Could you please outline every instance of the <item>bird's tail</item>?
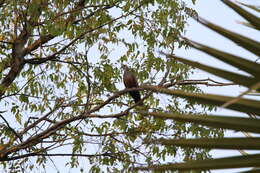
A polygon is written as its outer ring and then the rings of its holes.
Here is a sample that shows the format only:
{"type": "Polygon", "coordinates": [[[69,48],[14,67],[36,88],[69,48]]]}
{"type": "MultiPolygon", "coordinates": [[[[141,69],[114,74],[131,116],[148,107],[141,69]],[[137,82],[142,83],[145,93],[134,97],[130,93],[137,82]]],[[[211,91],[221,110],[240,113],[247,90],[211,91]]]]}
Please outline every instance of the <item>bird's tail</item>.
{"type": "Polygon", "coordinates": [[[129,94],[131,95],[135,102],[136,103],[140,102],[140,103],[138,104],[140,105],[144,105],[142,104],[144,103],[139,101],[141,100],[141,97],[139,91],[130,91],[129,94]]]}

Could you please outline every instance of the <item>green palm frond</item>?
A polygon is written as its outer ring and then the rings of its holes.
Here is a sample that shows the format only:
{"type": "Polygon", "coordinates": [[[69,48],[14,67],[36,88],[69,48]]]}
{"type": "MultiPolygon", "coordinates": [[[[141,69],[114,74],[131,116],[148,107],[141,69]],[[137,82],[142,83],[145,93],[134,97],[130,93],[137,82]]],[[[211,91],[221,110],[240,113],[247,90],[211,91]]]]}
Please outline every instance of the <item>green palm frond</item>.
{"type": "Polygon", "coordinates": [[[160,138],[162,139],[147,141],[150,143],[154,143],[164,145],[172,145],[184,147],[206,148],[223,149],[240,149],[255,150],[259,150],[260,148],[260,138],[255,138],[251,137],[253,138],[225,138],[217,139],[219,138],[213,139],[206,138],[194,139],[166,139],[160,138]]]}
{"type": "Polygon", "coordinates": [[[204,170],[217,169],[234,168],[255,167],[259,167],[260,165],[260,161],[259,163],[260,158],[260,154],[254,154],[250,155],[247,155],[230,157],[224,158],[214,159],[204,160],[188,161],[184,163],[177,163],[161,165],[154,165],[146,167],[138,167],[134,169],[139,170],[152,170],[157,172],[161,172],[167,170],[177,170],[181,171],[194,170],[204,170]]]}
{"type": "MultiPolygon", "coordinates": [[[[168,57],[170,57],[174,58],[174,59],[184,63],[191,66],[201,69],[207,72],[211,73],[215,75],[226,79],[232,81],[237,84],[245,86],[249,88],[255,84],[256,84],[258,80],[259,79],[248,76],[232,72],[226,70],[222,70],[222,69],[209,66],[205,65],[202,64],[194,61],[188,60],[184,58],[177,56],[172,55],[168,55],[168,57]]],[[[259,88],[258,90],[260,91],[259,88]]]]}
{"type": "Polygon", "coordinates": [[[246,4],[241,2],[237,2],[240,4],[253,10],[257,12],[260,12],[260,6],[252,5],[246,4]]]}
{"type": "Polygon", "coordinates": [[[223,51],[215,49],[211,47],[201,44],[197,42],[193,41],[187,39],[188,42],[190,46],[194,48],[204,52],[220,60],[248,73],[256,77],[259,77],[260,71],[260,64],[258,64],[252,61],[246,59],[242,57],[237,56],[223,51]]]}
{"type": "Polygon", "coordinates": [[[170,119],[181,122],[187,122],[199,124],[211,127],[219,128],[223,128],[232,130],[250,132],[256,133],[260,133],[260,121],[259,119],[255,119],[239,117],[224,116],[216,115],[207,116],[207,115],[184,114],[171,113],[153,112],[146,113],[148,112],[146,112],[142,112],[143,115],[149,115],[153,116],[157,118],[168,119],[170,119]]]}
{"type": "MultiPolygon", "coordinates": [[[[254,40],[244,36],[231,31],[219,26],[212,23],[204,19],[200,18],[198,18],[198,21],[205,26],[213,30],[227,38],[235,43],[240,46],[246,49],[254,54],[258,56],[260,56],[260,42],[254,40]]],[[[260,19],[259,20],[260,22],[260,19]]]]}
{"type": "MultiPolygon", "coordinates": [[[[222,0],[222,2],[229,6],[229,7],[235,11],[241,16],[244,18],[259,30],[260,30],[260,18],[248,12],[239,6],[234,3],[230,2],[232,1],[226,0],[222,0]]],[[[251,7],[252,9],[252,6],[251,7]]]]}
{"type": "MultiPolygon", "coordinates": [[[[213,105],[220,106],[224,105],[226,103],[237,99],[236,97],[224,96],[212,94],[189,93],[181,90],[175,90],[163,88],[159,88],[155,86],[141,86],[145,89],[170,95],[172,95],[192,100],[200,103],[213,105]]],[[[225,108],[238,111],[242,111],[248,113],[256,114],[260,115],[260,101],[256,100],[248,99],[242,99],[242,98],[233,103],[225,108]]]]}

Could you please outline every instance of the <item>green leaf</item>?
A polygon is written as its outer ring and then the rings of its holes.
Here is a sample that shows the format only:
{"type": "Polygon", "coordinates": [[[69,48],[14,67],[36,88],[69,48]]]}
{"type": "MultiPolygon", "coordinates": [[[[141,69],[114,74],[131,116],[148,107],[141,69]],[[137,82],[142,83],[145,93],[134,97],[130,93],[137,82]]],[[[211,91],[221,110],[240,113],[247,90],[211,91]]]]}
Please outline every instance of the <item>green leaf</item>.
{"type": "Polygon", "coordinates": [[[198,148],[223,149],[244,149],[253,150],[260,149],[260,138],[217,138],[211,139],[207,138],[193,139],[166,139],[162,138],[160,139],[147,141],[150,143],[154,143],[158,144],[175,146],[186,147],[198,148]]]}
{"type": "Polygon", "coordinates": [[[28,103],[29,102],[28,97],[23,94],[21,94],[19,98],[20,100],[20,101],[28,103]]]}
{"type": "Polygon", "coordinates": [[[204,125],[216,128],[222,128],[239,131],[251,132],[256,133],[260,133],[260,121],[259,119],[255,119],[238,117],[222,116],[218,115],[209,115],[211,116],[206,115],[202,115],[184,114],[173,113],[153,112],[140,112],[144,115],[149,115],[153,116],[157,118],[170,119],[177,121],[184,122],[196,123],[197,124],[204,125]]]}
{"type": "Polygon", "coordinates": [[[16,120],[20,125],[21,123],[21,115],[18,111],[15,115],[16,120]]]}

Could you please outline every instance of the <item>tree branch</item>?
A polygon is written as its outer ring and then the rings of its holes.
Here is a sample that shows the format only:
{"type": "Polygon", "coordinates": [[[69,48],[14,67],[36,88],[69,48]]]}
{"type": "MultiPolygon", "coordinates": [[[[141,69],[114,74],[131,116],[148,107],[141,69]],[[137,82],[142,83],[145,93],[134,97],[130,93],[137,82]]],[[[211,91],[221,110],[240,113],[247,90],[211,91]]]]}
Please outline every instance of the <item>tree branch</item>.
{"type": "Polygon", "coordinates": [[[8,128],[12,131],[17,138],[22,142],[22,138],[20,134],[19,134],[13,129],[5,118],[0,114],[0,116],[6,124],[8,128]]]}
{"type": "Polygon", "coordinates": [[[236,85],[238,84],[230,83],[224,83],[213,80],[209,78],[207,79],[191,80],[184,80],[173,82],[171,82],[164,84],[164,87],[168,88],[173,86],[176,85],[199,85],[214,86],[225,86],[236,85]]]}
{"type": "Polygon", "coordinates": [[[40,58],[34,58],[25,60],[25,63],[34,64],[41,64],[47,62],[47,61],[56,59],[58,55],[65,51],[66,49],[72,45],[77,41],[81,39],[87,34],[99,29],[116,21],[122,18],[127,17],[127,16],[135,11],[141,7],[143,5],[139,5],[138,7],[131,11],[126,14],[120,16],[110,21],[96,27],[86,31],[81,34],[74,39],[68,44],[56,52],[51,55],[48,56],[44,58],[38,59],[40,58]]]}
{"type": "Polygon", "coordinates": [[[74,157],[72,156],[77,157],[98,157],[105,156],[110,157],[114,155],[115,154],[121,154],[119,153],[111,153],[95,154],[69,154],[65,153],[51,154],[46,154],[37,152],[35,153],[30,153],[18,156],[16,156],[8,158],[0,158],[0,161],[8,161],[20,159],[28,157],[39,156],[54,156],[58,157],[56,156],[62,157],[67,156],[74,157]]]}
{"type": "MultiPolygon", "coordinates": [[[[138,105],[138,103],[130,107],[121,113],[108,115],[103,115],[91,114],[94,112],[98,111],[112,101],[124,94],[129,92],[130,91],[134,91],[149,90],[155,92],[159,91],[160,89],[158,88],[162,88],[169,87],[168,85],[163,85],[162,87],[158,86],[150,86],[144,85],[146,86],[140,86],[140,88],[134,88],[126,89],[119,91],[115,93],[111,96],[107,98],[104,102],[85,112],[77,116],[74,116],[68,119],[56,122],[47,129],[38,134],[31,137],[22,143],[15,146],[13,146],[5,150],[4,153],[1,153],[2,156],[8,155],[9,153],[16,152],[22,149],[24,149],[37,144],[41,142],[43,139],[47,138],[58,131],[60,129],[73,122],[87,118],[117,118],[128,114],[129,110],[138,105]]],[[[48,115],[52,113],[52,110],[51,112],[47,114],[33,124],[29,126],[23,131],[20,133],[23,134],[31,128],[35,126],[41,121],[45,119],[48,115]]],[[[185,82],[183,83],[177,83],[180,84],[186,84],[185,82]]]]}
{"type": "Polygon", "coordinates": [[[52,39],[56,37],[50,34],[49,34],[47,35],[40,36],[40,38],[33,43],[27,47],[25,48],[24,53],[26,55],[30,53],[38,48],[42,45],[46,43],[52,39]]]}
{"type": "Polygon", "coordinates": [[[0,97],[0,100],[7,97],[18,95],[20,91],[22,91],[24,87],[28,84],[34,79],[38,76],[44,72],[41,72],[37,74],[28,80],[18,91],[12,94],[3,96],[4,97],[0,97]]]}

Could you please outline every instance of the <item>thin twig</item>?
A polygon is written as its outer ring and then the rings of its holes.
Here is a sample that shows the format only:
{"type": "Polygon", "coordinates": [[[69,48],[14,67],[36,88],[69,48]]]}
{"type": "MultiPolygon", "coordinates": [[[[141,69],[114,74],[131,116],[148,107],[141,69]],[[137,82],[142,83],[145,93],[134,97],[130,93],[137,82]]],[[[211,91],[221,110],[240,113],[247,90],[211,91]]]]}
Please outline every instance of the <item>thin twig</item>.
{"type": "Polygon", "coordinates": [[[51,55],[48,56],[44,58],[39,59],[39,58],[26,59],[25,62],[25,63],[34,64],[41,64],[47,61],[56,59],[58,54],[62,53],[63,52],[69,47],[75,43],[89,33],[90,33],[112,23],[118,20],[128,16],[128,15],[132,13],[138,9],[143,5],[141,4],[133,10],[129,12],[126,14],[120,16],[111,20],[110,21],[96,27],[91,29],[84,32],[78,36],[65,46],[56,52],[51,55]]]}
{"type": "Polygon", "coordinates": [[[6,119],[0,114],[0,116],[6,124],[7,126],[14,134],[20,141],[21,143],[22,141],[22,136],[15,131],[10,125],[6,119]]]}
{"type": "Polygon", "coordinates": [[[220,107],[224,108],[230,106],[230,105],[235,103],[240,100],[243,96],[249,93],[254,90],[258,90],[256,89],[260,88],[260,82],[259,82],[255,84],[254,85],[244,92],[242,93],[234,99],[231,100],[227,102],[220,107]]]}
{"type": "MultiPolygon", "coordinates": [[[[66,156],[85,157],[94,157],[107,156],[109,157],[116,153],[111,153],[95,154],[71,154],[65,153],[49,154],[45,154],[37,152],[33,153],[30,153],[18,156],[7,158],[0,158],[0,161],[6,161],[15,160],[27,157],[38,156],[57,156],[55,157],[59,156],[62,157],[66,156]]],[[[120,154],[119,152],[118,154],[120,154]]]]}

